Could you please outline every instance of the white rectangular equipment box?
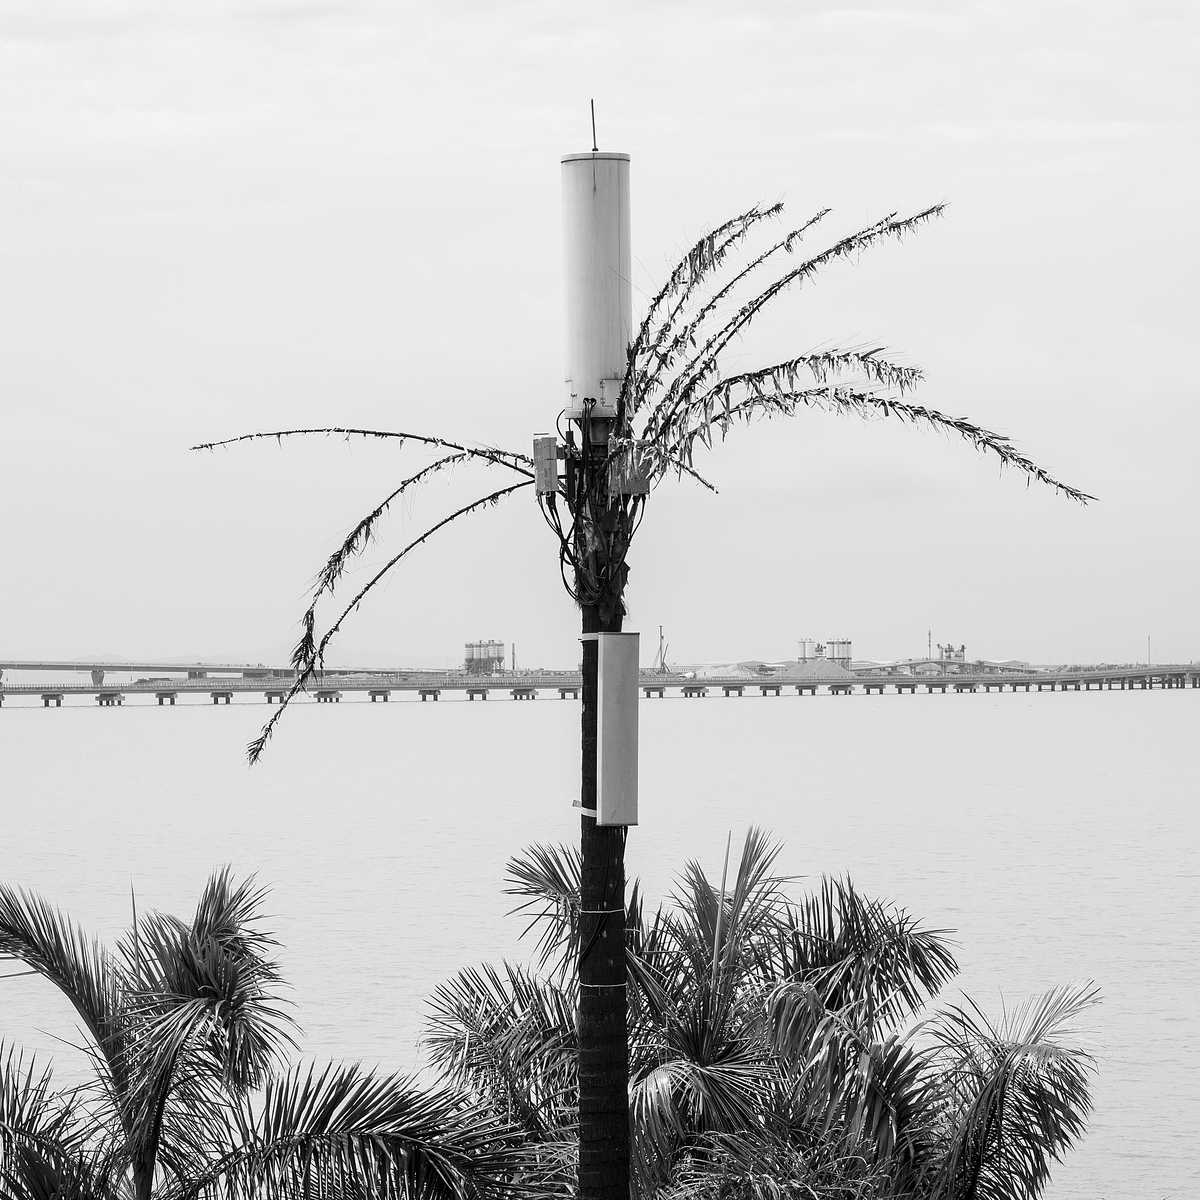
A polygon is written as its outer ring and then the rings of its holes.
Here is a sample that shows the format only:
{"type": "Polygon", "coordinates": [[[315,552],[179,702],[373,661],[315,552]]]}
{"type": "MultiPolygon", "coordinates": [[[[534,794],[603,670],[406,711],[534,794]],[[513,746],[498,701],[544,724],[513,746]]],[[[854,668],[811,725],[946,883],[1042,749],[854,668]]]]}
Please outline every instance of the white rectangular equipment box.
{"type": "Polygon", "coordinates": [[[597,811],[597,825],[638,825],[638,781],[639,633],[596,633],[598,647],[597,811]]]}

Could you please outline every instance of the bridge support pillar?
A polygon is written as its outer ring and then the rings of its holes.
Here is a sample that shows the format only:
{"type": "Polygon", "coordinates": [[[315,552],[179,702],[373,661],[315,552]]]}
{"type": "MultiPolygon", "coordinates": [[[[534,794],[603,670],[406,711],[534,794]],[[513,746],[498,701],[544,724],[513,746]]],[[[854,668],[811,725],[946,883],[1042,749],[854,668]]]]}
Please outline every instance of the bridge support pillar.
{"type": "Polygon", "coordinates": [[[656,686],[652,685],[643,687],[644,698],[649,699],[652,697],[663,698],[665,689],[660,686],[656,686]]]}
{"type": "Polygon", "coordinates": [[[46,693],[42,695],[43,707],[47,708],[51,706],[60,707],[62,706],[63,697],[61,693],[46,693]]]}
{"type": "Polygon", "coordinates": [[[156,692],[156,698],[158,706],[162,706],[166,703],[173,707],[176,703],[176,692],[156,692]]]}
{"type": "Polygon", "coordinates": [[[100,667],[93,667],[90,671],[91,680],[94,686],[98,687],[102,685],[105,675],[104,669],[100,667]]]}

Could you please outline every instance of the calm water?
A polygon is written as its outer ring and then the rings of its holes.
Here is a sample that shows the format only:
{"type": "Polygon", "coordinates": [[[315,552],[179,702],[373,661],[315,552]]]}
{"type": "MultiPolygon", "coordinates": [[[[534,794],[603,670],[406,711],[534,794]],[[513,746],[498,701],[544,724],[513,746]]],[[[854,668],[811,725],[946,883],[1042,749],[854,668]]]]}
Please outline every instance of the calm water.
{"type": "MultiPolygon", "coordinates": [[[[1055,1176],[1053,1200],[1200,1195],[1192,1126],[1200,1105],[1197,843],[1200,765],[1194,750],[1200,691],[1174,692],[654,701],[642,705],[642,826],[629,837],[629,866],[657,893],[687,856],[718,872],[726,831],[764,824],[786,841],[783,869],[802,875],[850,871],[862,888],[896,899],[932,924],[957,929],[964,988],[990,1008],[1052,985],[1096,979],[1105,995],[1086,1032],[1101,1064],[1091,1135],[1055,1176]]],[[[305,1031],[305,1053],[416,1067],[424,997],[459,965],[517,952],[517,925],[500,890],[506,857],[532,840],[576,840],[573,799],[578,705],[544,698],[535,704],[306,704],[289,713],[262,766],[245,768],[240,751],[267,712],[266,705],[35,709],[6,706],[0,714],[0,877],[41,889],[107,937],[124,927],[132,878],[141,904],[187,912],[209,869],[226,861],[273,884],[272,908],[305,1031]]],[[[36,980],[0,981],[0,1035],[46,1049],[67,1072],[76,1069],[71,1011],[36,980]]]]}

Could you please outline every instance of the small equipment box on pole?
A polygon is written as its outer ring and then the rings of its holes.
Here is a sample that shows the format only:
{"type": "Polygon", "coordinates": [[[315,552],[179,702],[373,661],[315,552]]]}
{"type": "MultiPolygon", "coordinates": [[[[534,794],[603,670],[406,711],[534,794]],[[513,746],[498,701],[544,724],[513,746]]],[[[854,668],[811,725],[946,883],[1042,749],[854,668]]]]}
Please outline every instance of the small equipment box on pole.
{"type": "Polygon", "coordinates": [[[596,821],[599,826],[628,826],[638,824],[638,730],[639,634],[635,632],[595,634],[598,645],[597,800],[596,821]]]}

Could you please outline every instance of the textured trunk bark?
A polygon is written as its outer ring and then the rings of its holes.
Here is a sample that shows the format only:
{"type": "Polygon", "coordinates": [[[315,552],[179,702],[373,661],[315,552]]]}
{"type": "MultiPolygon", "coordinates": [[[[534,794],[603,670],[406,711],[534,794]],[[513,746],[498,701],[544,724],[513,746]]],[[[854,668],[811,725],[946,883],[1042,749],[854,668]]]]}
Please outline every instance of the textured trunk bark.
{"type": "MultiPolygon", "coordinates": [[[[581,896],[579,964],[579,1200],[627,1200],[629,1194],[630,1158],[625,939],[624,856],[626,828],[598,826],[593,817],[581,816],[581,896]]],[[[583,641],[581,804],[595,811],[597,800],[597,706],[598,646],[594,640],[583,641]]],[[[583,608],[583,633],[620,632],[621,616],[604,621],[597,607],[583,608]]]]}

